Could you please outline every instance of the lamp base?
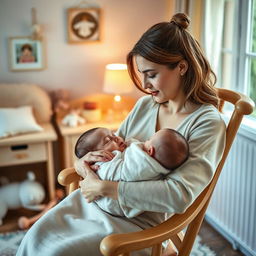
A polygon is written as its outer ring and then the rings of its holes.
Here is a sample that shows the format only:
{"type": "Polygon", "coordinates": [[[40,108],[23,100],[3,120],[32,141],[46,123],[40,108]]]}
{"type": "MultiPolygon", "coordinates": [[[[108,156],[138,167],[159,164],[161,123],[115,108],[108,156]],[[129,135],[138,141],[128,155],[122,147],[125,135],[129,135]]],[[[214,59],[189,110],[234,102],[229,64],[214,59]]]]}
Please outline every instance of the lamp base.
{"type": "Polygon", "coordinates": [[[111,122],[122,121],[125,119],[129,112],[127,110],[117,111],[116,111],[112,109],[108,109],[108,110],[105,116],[105,121],[109,123],[111,122]]]}
{"type": "Polygon", "coordinates": [[[125,103],[122,99],[121,96],[117,95],[113,98],[112,107],[113,108],[108,109],[107,113],[106,114],[106,118],[105,118],[107,122],[121,121],[127,116],[128,112],[126,109],[125,103]],[[118,98],[116,97],[119,96],[118,98]],[[115,100],[118,99],[120,100],[115,100]]]}

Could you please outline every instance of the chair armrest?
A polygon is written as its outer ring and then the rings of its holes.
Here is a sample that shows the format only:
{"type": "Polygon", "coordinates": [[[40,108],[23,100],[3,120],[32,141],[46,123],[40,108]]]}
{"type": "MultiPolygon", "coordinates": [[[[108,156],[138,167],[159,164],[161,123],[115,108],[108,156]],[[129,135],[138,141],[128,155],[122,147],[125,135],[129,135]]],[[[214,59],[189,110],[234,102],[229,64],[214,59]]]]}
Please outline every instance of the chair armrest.
{"type": "Polygon", "coordinates": [[[185,212],[181,214],[176,214],[169,218],[169,219],[154,227],[146,229],[141,231],[119,234],[115,234],[109,235],[102,240],[100,246],[101,253],[105,256],[117,256],[117,255],[146,248],[149,248],[171,238],[175,236],[186,227],[188,226],[190,222],[194,219],[205,205],[206,201],[210,201],[208,199],[211,193],[211,190],[209,190],[209,184],[205,189],[197,198],[191,206],[187,208],[185,212]]]}
{"type": "Polygon", "coordinates": [[[63,169],[58,175],[58,180],[59,184],[64,185],[62,186],[67,186],[74,182],[76,182],[80,180],[80,176],[76,173],[75,168],[71,167],[69,168],[63,169]]]}
{"type": "Polygon", "coordinates": [[[120,234],[115,234],[109,235],[102,240],[100,245],[100,249],[101,253],[105,256],[116,256],[120,254],[124,254],[128,252],[135,251],[146,248],[150,248],[154,245],[162,243],[162,241],[168,240],[170,237],[174,236],[178,233],[181,228],[180,226],[179,219],[182,215],[175,214],[174,216],[162,223],[157,226],[140,231],[120,234]]]}

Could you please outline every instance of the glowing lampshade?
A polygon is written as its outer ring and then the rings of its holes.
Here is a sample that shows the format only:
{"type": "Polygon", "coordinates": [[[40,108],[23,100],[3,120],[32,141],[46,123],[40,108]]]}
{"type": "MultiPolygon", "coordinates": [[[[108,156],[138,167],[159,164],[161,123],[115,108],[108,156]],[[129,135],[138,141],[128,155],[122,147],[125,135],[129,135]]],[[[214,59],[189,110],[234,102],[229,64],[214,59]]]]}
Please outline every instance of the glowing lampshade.
{"type": "Polygon", "coordinates": [[[104,78],[104,83],[103,90],[104,92],[113,94],[118,95],[128,93],[132,91],[133,89],[133,85],[128,73],[126,64],[120,64],[114,63],[116,64],[110,64],[106,65],[105,73],[104,78]]]}

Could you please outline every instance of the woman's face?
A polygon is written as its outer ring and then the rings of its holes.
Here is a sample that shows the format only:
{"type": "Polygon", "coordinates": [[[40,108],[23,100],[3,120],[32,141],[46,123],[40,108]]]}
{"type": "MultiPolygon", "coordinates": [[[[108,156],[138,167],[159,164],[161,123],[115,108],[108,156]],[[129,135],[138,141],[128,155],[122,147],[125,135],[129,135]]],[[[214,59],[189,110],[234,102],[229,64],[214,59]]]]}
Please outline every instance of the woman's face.
{"type": "Polygon", "coordinates": [[[182,90],[181,79],[181,69],[179,63],[174,69],[170,69],[164,65],[161,65],[150,61],[138,55],[135,58],[139,73],[141,74],[141,79],[144,90],[145,88],[153,96],[155,101],[159,103],[165,102],[169,100],[176,100],[179,95],[183,94],[182,90]]]}

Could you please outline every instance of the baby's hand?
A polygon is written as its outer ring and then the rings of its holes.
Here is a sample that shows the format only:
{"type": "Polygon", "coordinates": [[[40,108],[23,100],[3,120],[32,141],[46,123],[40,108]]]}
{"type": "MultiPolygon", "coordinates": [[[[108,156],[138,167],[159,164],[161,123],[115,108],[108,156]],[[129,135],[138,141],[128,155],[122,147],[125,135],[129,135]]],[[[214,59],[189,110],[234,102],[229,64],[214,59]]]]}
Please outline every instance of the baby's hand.
{"type": "Polygon", "coordinates": [[[94,171],[96,172],[96,170],[97,172],[100,167],[99,165],[93,164],[95,165],[90,165],[90,168],[94,171]]]}
{"type": "Polygon", "coordinates": [[[75,162],[74,166],[76,171],[81,177],[85,178],[86,176],[85,164],[89,164],[91,169],[94,171],[97,171],[99,167],[100,166],[93,164],[96,162],[104,162],[111,161],[115,155],[111,152],[103,150],[98,150],[100,151],[95,151],[89,152],[84,156],[76,161],[75,162]]]}
{"type": "Polygon", "coordinates": [[[83,157],[79,160],[82,160],[90,164],[97,162],[105,162],[110,161],[114,158],[114,154],[112,152],[104,150],[97,150],[99,151],[95,151],[89,152],[83,157]]]}

